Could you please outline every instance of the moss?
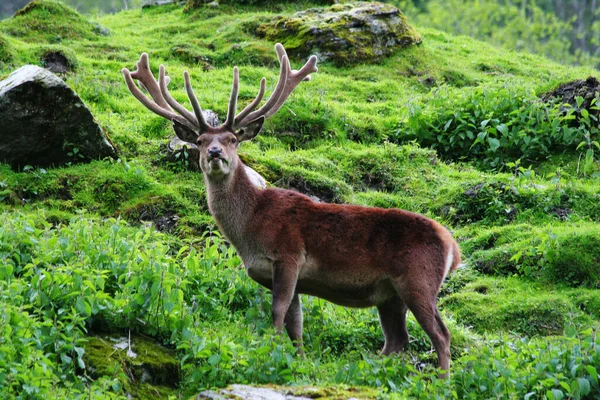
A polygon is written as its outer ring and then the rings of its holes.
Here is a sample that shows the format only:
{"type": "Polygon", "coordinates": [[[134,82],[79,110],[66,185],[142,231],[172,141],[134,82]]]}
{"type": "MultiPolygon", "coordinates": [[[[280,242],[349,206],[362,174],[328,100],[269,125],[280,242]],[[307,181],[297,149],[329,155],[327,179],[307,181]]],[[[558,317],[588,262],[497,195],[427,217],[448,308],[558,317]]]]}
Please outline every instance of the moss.
{"type": "Polygon", "coordinates": [[[407,22],[406,17],[393,6],[380,3],[347,3],[342,5],[338,4],[326,9],[313,9],[298,13],[291,17],[279,17],[269,22],[258,23],[254,31],[258,36],[283,43],[290,54],[305,58],[316,51],[322,60],[330,59],[337,65],[347,65],[359,62],[374,62],[390,55],[397,49],[420,43],[422,38],[407,22]],[[369,19],[377,19],[377,28],[370,29],[369,19]]]}
{"type": "Polygon", "coordinates": [[[569,295],[570,296],[575,305],[581,310],[587,314],[591,315],[594,319],[600,320],[600,291],[596,290],[579,290],[569,295]]]}
{"type": "Polygon", "coordinates": [[[305,397],[313,399],[327,400],[342,399],[348,399],[352,398],[359,399],[372,399],[378,397],[378,392],[370,388],[362,387],[336,386],[331,386],[327,387],[309,387],[285,388],[286,392],[298,397],[305,397]]]}
{"type": "Polygon", "coordinates": [[[186,63],[198,65],[201,65],[204,70],[207,71],[213,68],[213,60],[209,57],[203,54],[201,50],[194,46],[187,44],[178,44],[172,48],[172,55],[178,59],[186,63]]]}
{"type": "Polygon", "coordinates": [[[578,226],[558,225],[534,228],[519,224],[502,228],[494,228],[485,230],[474,238],[465,241],[464,248],[475,268],[484,274],[518,274],[555,283],[560,283],[575,287],[582,286],[593,288],[600,288],[600,229],[594,224],[582,224],[578,226]]]}
{"type": "Polygon", "coordinates": [[[452,294],[444,298],[441,303],[443,308],[451,310],[456,320],[464,324],[472,326],[478,333],[491,332],[511,331],[530,336],[539,335],[557,335],[562,334],[565,323],[572,315],[580,324],[587,324],[591,321],[576,309],[570,300],[564,295],[539,289],[533,285],[509,278],[483,278],[470,283],[463,288],[460,292],[452,294]]]}
{"type": "Polygon", "coordinates": [[[13,58],[12,47],[5,35],[0,34],[0,63],[6,63],[10,62],[13,58]]]}
{"type": "Polygon", "coordinates": [[[90,337],[84,347],[84,360],[88,374],[95,379],[103,377],[118,377],[126,394],[131,397],[143,399],[152,398],[165,398],[171,395],[175,395],[179,379],[179,363],[172,351],[147,338],[136,336],[131,337],[131,351],[136,354],[134,358],[127,355],[128,347],[127,348],[128,338],[116,336],[90,337]],[[122,344],[124,348],[115,347],[122,344]]]}
{"type": "MultiPolygon", "coordinates": [[[[281,11],[282,5],[286,3],[285,1],[259,0],[219,0],[218,3],[222,5],[232,5],[241,6],[239,5],[257,6],[261,8],[267,8],[274,11],[281,11]]],[[[184,7],[184,12],[189,13],[198,10],[203,10],[208,9],[213,10],[218,7],[207,6],[214,0],[187,0],[184,7]]],[[[337,0],[314,0],[303,3],[308,3],[308,5],[330,5],[337,2],[337,0]]]]}
{"type": "Polygon", "coordinates": [[[236,43],[228,47],[225,52],[219,55],[216,60],[219,66],[228,67],[232,65],[258,65],[262,66],[273,67],[277,64],[277,60],[273,55],[272,47],[263,43],[251,42],[244,43],[236,43]]]}
{"type": "Polygon", "coordinates": [[[549,280],[557,282],[564,282],[572,286],[577,286],[581,285],[593,288],[600,288],[600,229],[595,229],[591,231],[567,232],[559,232],[556,236],[552,235],[549,240],[542,250],[543,252],[542,264],[544,273],[549,280]]]}
{"type": "Polygon", "coordinates": [[[2,25],[2,29],[11,36],[15,36],[27,41],[38,42],[41,40],[54,43],[67,39],[73,39],[92,38],[96,36],[94,25],[89,22],[73,9],[59,2],[51,0],[34,0],[22,9],[16,12],[13,17],[2,25]]]}
{"type": "Polygon", "coordinates": [[[459,71],[453,70],[447,70],[442,72],[442,76],[444,80],[448,85],[461,88],[468,86],[476,86],[478,83],[463,73],[459,71]]]}
{"type": "Polygon", "coordinates": [[[39,59],[43,66],[55,73],[58,72],[67,72],[76,71],[79,65],[77,57],[74,51],[67,47],[59,45],[45,45],[39,47],[39,59]]]}

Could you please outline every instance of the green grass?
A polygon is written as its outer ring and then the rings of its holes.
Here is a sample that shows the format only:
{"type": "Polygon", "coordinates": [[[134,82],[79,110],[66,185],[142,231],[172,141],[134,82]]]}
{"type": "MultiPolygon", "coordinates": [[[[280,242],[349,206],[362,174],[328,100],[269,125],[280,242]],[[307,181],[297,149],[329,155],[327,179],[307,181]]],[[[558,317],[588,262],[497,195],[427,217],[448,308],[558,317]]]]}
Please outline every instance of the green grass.
{"type": "MultiPolygon", "coordinates": [[[[202,106],[223,115],[228,100],[233,64],[240,65],[240,103],[254,98],[261,76],[267,76],[267,91],[272,91],[278,72],[273,43],[254,37],[248,28],[264,18],[308,8],[311,4],[223,5],[184,13],[183,7],[167,6],[96,17],[83,16],[54,2],[36,2],[29,12],[0,22],[0,77],[27,63],[40,65],[46,50],[63,51],[77,68],[64,78],[90,108],[119,151],[120,158],[51,168],[28,167],[19,172],[0,164],[0,392],[13,399],[21,395],[52,398],[121,398],[127,395],[127,374],[117,367],[89,378],[82,371],[89,338],[100,332],[143,334],[173,349],[181,367],[174,396],[185,399],[203,389],[237,383],[357,388],[384,398],[562,398],[588,398],[598,391],[598,321],[600,317],[598,282],[600,193],[598,175],[584,169],[585,153],[574,146],[558,146],[541,159],[519,158],[503,144],[501,157],[487,148],[469,158],[451,146],[445,149],[413,133],[430,132],[435,143],[448,143],[463,127],[443,131],[443,115],[471,117],[476,128],[508,98],[527,101],[509,103],[509,111],[528,112],[539,106],[531,99],[559,83],[599,73],[593,69],[564,66],[530,54],[512,52],[469,39],[417,27],[424,43],[398,52],[378,63],[337,67],[324,62],[310,82],[301,85],[255,141],[241,145],[240,156],[274,186],[295,189],[331,202],[403,208],[433,217],[450,227],[461,244],[467,266],[455,272],[442,288],[440,304],[452,334],[451,380],[437,380],[429,340],[411,315],[408,322],[411,340],[406,353],[389,358],[377,356],[383,342],[375,310],[349,310],[306,296],[304,300],[306,359],[295,357],[289,341],[273,335],[270,318],[270,295],[247,278],[233,249],[220,237],[208,212],[201,173],[189,171],[185,161],[167,162],[164,147],[172,133],[168,122],[144,109],[127,90],[119,70],[133,67],[141,52],[148,51],[154,72],[160,63],[167,65],[174,97],[187,105],[182,75],[188,69],[202,106]],[[179,219],[173,231],[158,233],[150,222],[176,214],[179,219]],[[478,116],[465,99],[478,100],[486,96],[478,116]]],[[[531,125],[532,133],[545,129],[541,121],[531,125]]],[[[291,59],[296,69],[303,60],[291,59]]]]}

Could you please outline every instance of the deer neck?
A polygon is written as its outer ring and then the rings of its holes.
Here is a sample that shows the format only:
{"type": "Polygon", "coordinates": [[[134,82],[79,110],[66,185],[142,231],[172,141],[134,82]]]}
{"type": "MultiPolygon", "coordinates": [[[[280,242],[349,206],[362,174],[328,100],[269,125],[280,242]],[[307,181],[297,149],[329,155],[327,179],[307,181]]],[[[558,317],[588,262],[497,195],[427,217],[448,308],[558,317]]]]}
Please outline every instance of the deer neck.
{"type": "Polygon", "coordinates": [[[221,231],[232,243],[239,250],[244,244],[244,233],[253,213],[257,200],[257,188],[254,187],[246,174],[244,165],[238,159],[238,164],[235,170],[226,177],[219,179],[212,179],[204,173],[204,178],[207,190],[207,197],[209,209],[221,231]]]}

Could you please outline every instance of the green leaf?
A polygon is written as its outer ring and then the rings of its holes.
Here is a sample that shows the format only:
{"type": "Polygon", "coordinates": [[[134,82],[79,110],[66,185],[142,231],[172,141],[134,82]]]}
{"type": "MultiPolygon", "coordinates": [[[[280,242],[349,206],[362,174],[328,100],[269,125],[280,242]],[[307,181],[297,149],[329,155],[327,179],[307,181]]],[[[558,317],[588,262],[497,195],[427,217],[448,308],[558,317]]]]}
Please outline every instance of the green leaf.
{"type": "Polygon", "coordinates": [[[597,385],[598,383],[598,373],[595,367],[591,365],[587,365],[586,367],[585,365],[586,370],[592,379],[597,385]]]}
{"type": "Polygon", "coordinates": [[[212,354],[208,359],[208,363],[212,366],[214,366],[218,364],[221,360],[221,356],[218,354],[212,354]]]}
{"type": "Polygon", "coordinates": [[[591,386],[588,380],[580,377],[577,380],[579,387],[579,393],[583,396],[585,396],[590,393],[591,389],[591,386]]]}
{"type": "Polygon", "coordinates": [[[494,152],[498,149],[500,145],[500,141],[498,139],[494,138],[488,137],[488,144],[490,145],[490,149],[494,152]]]}
{"type": "Polygon", "coordinates": [[[564,395],[562,391],[557,389],[553,389],[551,390],[546,392],[546,395],[548,399],[555,400],[562,400],[564,397],[564,395]]]}
{"type": "Polygon", "coordinates": [[[506,135],[507,135],[508,131],[508,127],[504,124],[500,124],[496,126],[496,128],[501,134],[506,135]]]}

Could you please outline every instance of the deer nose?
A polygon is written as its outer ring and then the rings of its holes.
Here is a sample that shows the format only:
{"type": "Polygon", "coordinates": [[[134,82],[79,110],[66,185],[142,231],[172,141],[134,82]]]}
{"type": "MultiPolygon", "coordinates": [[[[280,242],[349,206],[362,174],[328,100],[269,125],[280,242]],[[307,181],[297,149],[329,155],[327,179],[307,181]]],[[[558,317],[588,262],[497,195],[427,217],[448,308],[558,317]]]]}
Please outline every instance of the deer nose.
{"type": "Polygon", "coordinates": [[[218,147],[212,147],[208,149],[208,154],[211,159],[220,157],[222,154],[222,149],[218,147]]]}

